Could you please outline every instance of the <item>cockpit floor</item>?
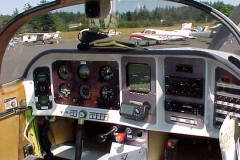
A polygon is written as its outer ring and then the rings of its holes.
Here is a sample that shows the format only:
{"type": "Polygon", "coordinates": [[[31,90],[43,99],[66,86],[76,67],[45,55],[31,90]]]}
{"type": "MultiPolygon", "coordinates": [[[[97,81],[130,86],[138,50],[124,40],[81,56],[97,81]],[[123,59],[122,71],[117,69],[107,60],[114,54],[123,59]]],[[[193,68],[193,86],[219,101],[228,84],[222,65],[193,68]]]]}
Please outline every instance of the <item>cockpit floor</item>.
{"type": "MultiPolygon", "coordinates": [[[[220,160],[222,159],[218,141],[218,139],[214,139],[198,137],[194,137],[181,135],[170,135],[170,138],[173,138],[178,139],[178,142],[176,154],[176,159],[173,160],[220,160]]],[[[111,142],[97,143],[99,142],[94,143],[94,141],[89,142],[91,141],[86,140],[84,143],[83,151],[82,156],[82,160],[106,160],[108,159],[111,146],[111,142]]],[[[66,143],[61,145],[60,145],[52,150],[53,154],[59,157],[62,157],[67,159],[74,160],[75,158],[75,148],[73,143],[66,143]]]]}
{"type": "MultiPolygon", "coordinates": [[[[109,148],[104,147],[104,145],[103,144],[102,148],[98,148],[98,146],[93,147],[89,147],[92,145],[88,145],[88,144],[83,147],[82,158],[82,160],[107,160],[109,156],[109,152],[110,152],[109,148]]],[[[70,160],[74,160],[75,158],[75,149],[74,144],[64,144],[60,145],[56,148],[53,149],[52,152],[55,156],[65,158],[70,160]]]]}

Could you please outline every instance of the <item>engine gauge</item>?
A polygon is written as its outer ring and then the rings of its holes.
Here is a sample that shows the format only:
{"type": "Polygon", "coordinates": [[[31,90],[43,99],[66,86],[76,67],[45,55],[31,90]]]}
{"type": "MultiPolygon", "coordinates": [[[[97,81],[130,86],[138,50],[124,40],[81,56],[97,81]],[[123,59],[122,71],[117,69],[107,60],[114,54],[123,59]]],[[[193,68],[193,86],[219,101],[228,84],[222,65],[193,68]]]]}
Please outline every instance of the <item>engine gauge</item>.
{"type": "Polygon", "coordinates": [[[89,86],[84,84],[85,85],[81,85],[79,89],[79,94],[82,98],[86,100],[90,99],[92,94],[91,90],[89,86]]]}
{"type": "Polygon", "coordinates": [[[103,66],[100,70],[100,79],[107,82],[111,81],[113,77],[113,72],[111,68],[107,65],[105,66],[103,66]]]}
{"type": "Polygon", "coordinates": [[[47,74],[44,72],[42,71],[36,74],[38,75],[35,77],[37,77],[37,81],[41,82],[45,82],[47,79],[47,74]]]}
{"type": "Polygon", "coordinates": [[[81,79],[86,80],[90,78],[90,69],[86,66],[81,66],[78,71],[79,77],[81,79]]]}
{"type": "Polygon", "coordinates": [[[68,67],[64,65],[63,65],[59,67],[58,72],[59,77],[64,80],[68,79],[70,75],[70,72],[68,67]]]}
{"type": "Polygon", "coordinates": [[[111,102],[113,100],[114,96],[114,91],[111,87],[106,85],[107,86],[103,86],[100,90],[100,96],[103,101],[107,102],[111,102]]]}
{"type": "Polygon", "coordinates": [[[71,93],[69,84],[63,83],[64,84],[60,84],[59,89],[59,95],[64,98],[69,98],[70,97],[70,93],[71,93]]]}
{"type": "Polygon", "coordinates": [[[41,95],[38,97],[38,101],[40,105],[44,106],[48,105],[49,101],[49,97],[46,95],[41,95]]]}

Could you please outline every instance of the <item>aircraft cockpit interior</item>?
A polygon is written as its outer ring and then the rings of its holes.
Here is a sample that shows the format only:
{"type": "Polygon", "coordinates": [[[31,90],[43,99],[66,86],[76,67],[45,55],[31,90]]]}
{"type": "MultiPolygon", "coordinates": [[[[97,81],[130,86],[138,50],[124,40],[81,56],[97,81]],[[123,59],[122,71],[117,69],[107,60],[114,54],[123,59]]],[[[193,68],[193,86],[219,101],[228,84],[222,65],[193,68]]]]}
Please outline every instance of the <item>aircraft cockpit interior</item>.
{"type": "MultiPolygon", "coordinates": [[[[240,115],[240,57],[239,52],[240,32],[238,26],[239,18],[231,20],[240,10],[237,5],[230,18],[200,2],[183,0],[170,0],[165,2],[180,5],[191,7],[202,12],[195,16],[204,16],[208,14],[215,18],[210,25],[217,22],[221,24],[217,31],[213,29],[208,32],[190,31],[195,22],[188,21],[172,31],[168,31],[163,24],[164,30],[156,30],[157,26],[145,27],[139,27],[139,32],[135,29],[124,30],[126,24],[132,22],[128,16],[134,17],[134,13],[147,13],[149,6],[141,7],[125,14],[125,9],[117,6],[121,4],[133,6],[132,1],[88,0],[84,1],[72,0],[50,2],[24,12],[8,23],[0,31],[0,45],[5,46],[4,50],[0,49],[1,56],[5,51],[1,69],[1,91],[0,126],[5,129],[0,132],[7,139],[0,141],[6,148],[1,147],[0,155],[9,156],[13,159],[19,159],[30,160],[40,158],[44,159],[105,160],[148,160],[221,159],[225,156],[230,159],[228,154],[223,151],[221,141],[225,131],[229,137],[235,137],[233,128],[237,131],[240,115]],[[43,44],[37,45],[33,43],[17,44],[14,50],[7,50],[7,43],[1,40],[10,36],[27,21],[39,14],[72,5],[81,6],[84,10],[85,17],[89,25],[94,23],[95,27],[78,31],[74,40],[63,40],[64,33],[60,33],[61,38],[58,44],[43,44]],[[123,20],[118,22],[119,28],[114,28],[113,32],[122,31],[117,35],[111,36],[96,29],[96,19],[103,19],[110,14],[123,20]],[[16,52],[20,52],[18,62],[24,62],[24,68],[16,63],[16,70],[9,73],[8,69],[11,58],[10,52],[16,52]],[[236,125],[222,131],[222,127],[228,117],[235,120],[236,125]],[[122,9],[119,16],[114,15],[114,10],[122,9]],[[148,29],[155,34],[141,32],[143,28],[148,29]],[[10,146],[15,146],[12,156],[8,150],[10,146]],[[21,76],[16,78],[10,77],[17,74],[21,76]],[[14,80],[9,83],[8,79],[14,80]],[[18,135],[13,135],[17,131],[18,135]]],[[[100,27],[105,22],[100,21],[100,27]]],[[[110,20],[112,25],[116,21],[110,20]]]]}

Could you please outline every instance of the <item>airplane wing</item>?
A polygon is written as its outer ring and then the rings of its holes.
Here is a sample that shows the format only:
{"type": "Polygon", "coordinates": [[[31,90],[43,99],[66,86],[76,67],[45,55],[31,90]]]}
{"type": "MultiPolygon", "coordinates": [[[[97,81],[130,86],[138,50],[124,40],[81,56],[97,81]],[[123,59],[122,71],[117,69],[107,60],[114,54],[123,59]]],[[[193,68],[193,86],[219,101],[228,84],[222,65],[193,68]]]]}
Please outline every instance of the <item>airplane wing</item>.
{"type": "Polygon", "coordinates": [[[44,35],[44,33],[23,33],[23,35],[44,35]]]}

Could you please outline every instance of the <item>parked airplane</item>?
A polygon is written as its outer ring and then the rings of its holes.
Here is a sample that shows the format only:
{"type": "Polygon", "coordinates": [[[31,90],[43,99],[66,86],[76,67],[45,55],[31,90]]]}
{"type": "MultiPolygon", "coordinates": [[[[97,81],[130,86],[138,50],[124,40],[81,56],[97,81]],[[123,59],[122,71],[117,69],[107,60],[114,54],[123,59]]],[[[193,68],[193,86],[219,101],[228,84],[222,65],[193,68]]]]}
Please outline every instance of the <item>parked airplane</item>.
{"type": "Polygon", "coordinates": [[[221,24],[217,24],[215,25],[211,27],[210,26],[210,30],[207,30],[208,26],[204,26],[202,30],[200,28],[196,31],[194,31],[190,32],[190,36],[198,37],[213,38],[214,34],[215,35],[219,29],[220,28],[221,24]]]}
{"type": "Polygon", "coordinates": [[[183,23],[182,25],[182,29],[180,30],[169,31],[153,29],[146,29],[143,31],[139,33],[140,32],[130,34],[130,39],[133,38],[137,40],[136,44],[139,44],[139,41],[142,40],[147,40],[146,45],[149,45],[150,43],[149,41],[153,40],[156,41],[156,44],[160,44],[162,42],[160,41],[173,40],[181,40],[187,38],[194,38],[194,37],[189,35],[192,25],[192,23],[183,23]]]}
{"type": "Polygon", "coordinates": [[[57,32],[47,33],[26,33],[22,34],[22,38],[23,44],[25,44],[30,42],[34,42],[34,43],[39,41],[43,43],[41,44],[45,44],[46,42],[47,41],[52,44],[54,42],[49,40],[56,39],[56,40],[58,44],[58,40],[59,34],[62,32],[58,31],[57,32]]]}
{"type": "Polygon", "coordinates": [[[202,26],[197,26],[197,28],[195,29],[191,29],[191,32],[200,32],[207,31],[208,27],[209,26],[200,27],[202,26]]]}

